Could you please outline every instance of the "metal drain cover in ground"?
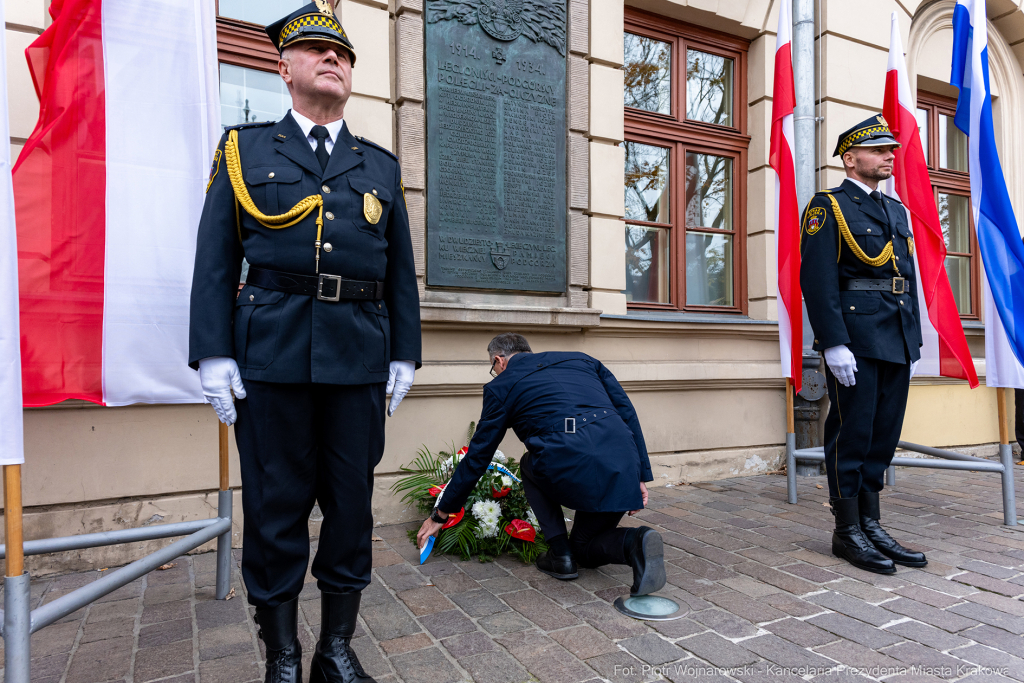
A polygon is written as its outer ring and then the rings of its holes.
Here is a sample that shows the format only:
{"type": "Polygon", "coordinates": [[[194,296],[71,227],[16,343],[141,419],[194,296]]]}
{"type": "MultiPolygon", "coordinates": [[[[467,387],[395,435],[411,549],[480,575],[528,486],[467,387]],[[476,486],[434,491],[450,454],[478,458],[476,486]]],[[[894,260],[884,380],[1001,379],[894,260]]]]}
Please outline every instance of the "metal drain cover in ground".
{"type": "Polygon", "coordinates": [[[667,621],[682,618],[688,614],[689,609],[670,599],[652,595],[645,596],[621,596],[614,601],[614,607],[621,613],[632,618],[640,620],[667,621]]]}

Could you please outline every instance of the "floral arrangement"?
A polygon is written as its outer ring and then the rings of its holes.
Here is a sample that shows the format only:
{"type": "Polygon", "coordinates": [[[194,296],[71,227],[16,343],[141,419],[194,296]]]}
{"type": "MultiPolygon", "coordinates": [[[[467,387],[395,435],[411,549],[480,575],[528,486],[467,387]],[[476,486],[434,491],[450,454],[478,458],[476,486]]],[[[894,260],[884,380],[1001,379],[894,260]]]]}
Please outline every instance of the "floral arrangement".
{"type": "MultiPolygon", "coordinates": [[[[462,510],[450,516],[440,532],[434,547],[435,552],[460,555],[464,560],[476,555],[481,561],[487,561],[503,553],[514,555],[526,563],[532,563],[547,549],[536,518],[527,501],[519,475],[519,463],[497,450],[488,469],[476,485],[462,510]]],[[[462,458],[468,451],[468,446],[457,450],[453,446],[434,454],[424,445],[412,463],[399,469],[409,474],[391,486],[396,493],[404,492],[403,502],[416,504],[419,511],[428,516],[462,458]]],[[[416,530],[410,530],[409,537],[415,542],[416,530]]],[[[475,424],[470,424],[469,436],[471,440],[475,424]]]]}

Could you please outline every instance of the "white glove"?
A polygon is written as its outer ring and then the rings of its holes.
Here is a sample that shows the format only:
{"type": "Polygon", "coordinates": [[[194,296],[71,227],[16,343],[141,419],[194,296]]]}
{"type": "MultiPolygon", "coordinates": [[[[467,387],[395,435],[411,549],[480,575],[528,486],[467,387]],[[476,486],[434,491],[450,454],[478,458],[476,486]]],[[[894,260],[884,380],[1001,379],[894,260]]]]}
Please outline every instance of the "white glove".
{"type": "Polygon", "coordinates": [[[856,384],[855,374],[857,371],[857,366],[854,354],[850,350],[845,344],[825,349],[824,354],[827,365],[839,382],[848,387],[856,384]]]}
{"type": "Polygon", "coordinates": [[[916,361],[912,361],[910,367],[910,377],[911,379],[915,376],[917,367],[918,367],[919,361],[920,360],[916,361]]]}
{"type": "Polygon", "coordinates": [[[232,389],[235,397],[242,399],[247,396],[240,375],[238,366],[234,358],[224,357],[211,357],[199,361],[199,369],[201,384],[205,398],[214,408],[219,420],[230,427],[236,421],[237,417],[232,397],[232,389]]]}
{"type": "Polygon", "coordinates": [[[388,417],[393,415],[413,384],[415,372],[415,363],[410,361],[391,361],[389,378],[385,392],[392,395],[388,410],[388,417]]]}

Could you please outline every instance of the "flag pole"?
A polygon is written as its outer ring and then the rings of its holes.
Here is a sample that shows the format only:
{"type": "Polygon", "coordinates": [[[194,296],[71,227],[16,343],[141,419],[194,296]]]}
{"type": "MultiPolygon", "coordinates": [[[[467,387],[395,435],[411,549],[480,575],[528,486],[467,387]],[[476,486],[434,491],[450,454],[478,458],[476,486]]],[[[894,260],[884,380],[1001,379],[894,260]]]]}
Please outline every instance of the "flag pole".
{"type": "Polygon", "coordinates": [[[786,441],[786,470],[788,502],[792,504],[797,504],[795,446],[795,430],[794,397],[792,378],[786,377],[786,422],[787,426],[786,441]]]}
{"type": "Polygon", "coordinates": [[[1002,481],[1004,524],[1008,526],[1016,526],[1017,522],[1014,474],[1014,464],[1012,450],[1009,442],[1010,432],[1008,420],[1007,397],[1008,388],[996,387],[1000,442],[999,449],[1000,462],[1003,466],[1002,481]]]}
{"type": "Polygon", "coordinates": [[[22,489],[20,464],[3,466],[6,561],[6,575],[4,583],[4,599],[5,683],[27,683],[30,679],[30,577],[24,570],[22,489]]]}
{"type": "MultiPolygon", "coordinates": [[[[218,517],[232,519],[232,493],[230,489],[229,466],[229,426],[218,420],[219,452],[219,480],[218,503],[218,517]]],[[[217,540],[217,560],[216,599],[221,600],[226,599],[229,593],[231,580],[231,570],[232,530],[230,526],[217,540]]]]}

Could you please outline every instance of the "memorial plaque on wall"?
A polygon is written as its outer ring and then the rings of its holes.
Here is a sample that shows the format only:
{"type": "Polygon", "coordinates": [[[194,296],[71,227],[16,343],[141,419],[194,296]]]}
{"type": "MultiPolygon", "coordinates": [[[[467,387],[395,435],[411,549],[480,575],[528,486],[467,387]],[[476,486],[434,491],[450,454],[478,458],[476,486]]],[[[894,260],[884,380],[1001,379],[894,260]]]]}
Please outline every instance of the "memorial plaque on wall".
{"type": "Polygon", "coordinates": [[[435,286],[546,292],[564,292],[566,277],[566,0],[427,0],[426,21],[427,209],[427,284],[435,286]]]}

